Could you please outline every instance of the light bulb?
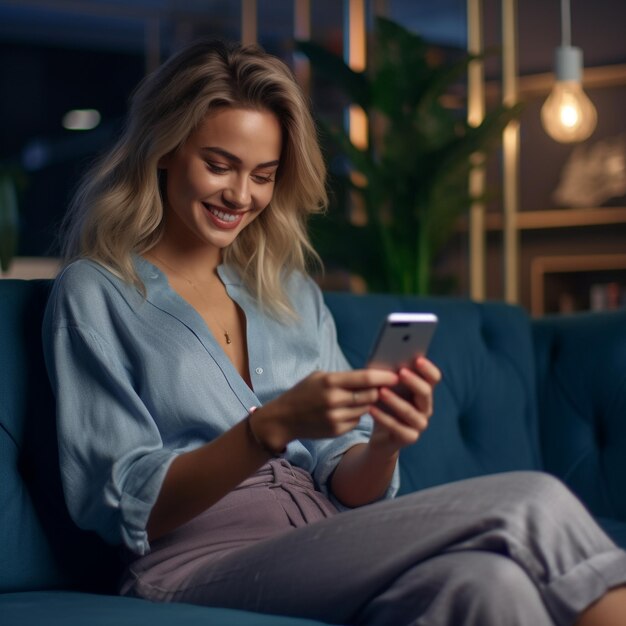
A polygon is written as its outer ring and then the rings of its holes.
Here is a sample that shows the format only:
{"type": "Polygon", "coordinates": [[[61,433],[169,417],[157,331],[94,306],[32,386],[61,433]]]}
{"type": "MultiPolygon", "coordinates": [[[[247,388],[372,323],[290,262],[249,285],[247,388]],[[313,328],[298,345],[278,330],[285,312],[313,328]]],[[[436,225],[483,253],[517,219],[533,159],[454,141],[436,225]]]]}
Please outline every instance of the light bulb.
{"type": "Polygon", "coordinates": [[[541,119],[545,130],[556,141],[567,143],[582,141],[590,136],[596,127],[597,119],[596,109],[584,92],[581,85],[582,65],[582,53],[580,49],[568,46],[557,48],[556,59],[556,82],[552,91],[541,109],[541,119]]]}
{"type": "Polygon", "coordinates": [[[551,93],[541,109],[541,119],[546,132],[556,141],[567,143],[581,141],[589,137],[592,133],[596,126],[597,118],[596,109],[584,92],[579,82],[575,81],[559,81],[555,85],[551,93]]]}

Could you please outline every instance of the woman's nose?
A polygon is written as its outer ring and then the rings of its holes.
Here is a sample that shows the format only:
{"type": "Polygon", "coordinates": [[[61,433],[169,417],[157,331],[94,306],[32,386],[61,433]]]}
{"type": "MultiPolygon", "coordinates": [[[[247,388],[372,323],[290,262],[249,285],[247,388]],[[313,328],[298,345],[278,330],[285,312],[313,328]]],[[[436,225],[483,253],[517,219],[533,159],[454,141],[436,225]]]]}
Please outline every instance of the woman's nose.
{"type": "Polygon", "coordinates": [[[247,180],[243,177],[238,177],[232,181],[232,183],[225,188],[222,195],[224,203],[226,204],[228,208],[243,208],[248,206],[251,200],[247,180]]]}

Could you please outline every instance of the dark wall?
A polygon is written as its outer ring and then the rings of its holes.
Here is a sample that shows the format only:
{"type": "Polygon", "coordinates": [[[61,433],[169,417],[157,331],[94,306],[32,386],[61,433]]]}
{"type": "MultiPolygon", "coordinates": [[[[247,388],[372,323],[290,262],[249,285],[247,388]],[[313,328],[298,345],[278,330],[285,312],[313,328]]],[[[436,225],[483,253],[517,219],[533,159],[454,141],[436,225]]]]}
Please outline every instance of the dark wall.
{"type": "MultiPolygon", "coordinates": [[[[520,178],[522,182],[520,193],[520,210],[535,210],[553,208],[552,194],[560,179],[562,168],[574,149],[575,145],[559,144],[546,135],[540,122],[540,110],[547,94],[521,98],[527,104],[521,120],[520,135],[520,178]]],[[[586,68],[616,64],[626,64],[626,43],[623,26],[626,22],[626,3],[621,0],[571,0],[571,19],[572,45],[582,48],[586,68]]],[[[518,62],[520,75],[553,72],[554,49],[561,43],[560,1],[556,0],[519,0],[518,5],[518,62]]],[[[583,144],[589,146],[601,140],[626,133],[626,84],[621,86],[585,90],[598,111],[598,124],[594,134],[583,144]]],[[[501,47],[500,0],[485,0],[485,46],[501,47]]],[[[493,80],[499,80],[501,69],[499,57],[493,56],[487,64],[487,75],[493,80]]],[[[498,164],[493,165],[492,185],[500,185],[498,164]]]]}
{"type": "Polygon", "coordinates": [[[55,229],[65,211],[71,192],[84,168],[115,136],[132,90],[143,74],[145,62],[142,54],[79,49],[14,42],[0,41],[0,157],[0,162],[20,164],[24,172],[20,184],[20,241],[18,254],[28,256],[55,254],[55,229]],[[63,114],[74,108],[96,108],[103,116],[99,127],[90,131],[69,131],[62,127],[63,114]]]}

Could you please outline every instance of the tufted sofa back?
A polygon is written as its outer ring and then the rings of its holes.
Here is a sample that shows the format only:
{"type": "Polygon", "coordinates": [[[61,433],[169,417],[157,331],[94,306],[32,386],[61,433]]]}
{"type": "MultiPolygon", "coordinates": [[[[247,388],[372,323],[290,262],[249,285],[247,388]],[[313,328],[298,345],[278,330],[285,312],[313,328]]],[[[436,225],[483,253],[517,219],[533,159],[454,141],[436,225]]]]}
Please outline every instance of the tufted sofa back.
{"type": "Polygon", "coordinates": [[[112,589],[117,571],[116,556],[94,535],[78,531],[71,521],[64,505],[58,467],[53,397],[43,359],[41,340],[41,327],[43,312],[51,285],[50,281],[5,280],[0,280],[0,536],[2,540],[2,556],[0,560],[0,592],[58,588],[66,586],[83,589],[112,589]]]}
{"type": "MultiPolygon", "coordinates": [[[[363,365],[382,319],[391,311],[434,311],[441,320],[428,354],[443,370],[444,380],[436,389],[436,411],[430,427],[415,445],[403,451],[401,458],[402,492],[487,473],[544,468],[563,478],[588,502],[595,513],[608,519],[605,526],[626,547],[626,501],[622,487],[626,479],[626,338],[626,310],[612,315],[546,319],[531,322],[521,308],[498,303],[476,304],[465,300],[328,293],[325,298],[336,320],[340,344],[354,366],[363,365]]],[[[78,531],[69,518],[63,500],[58,469],[53,399],[43,360],[40,335],[41,321],[51,282],[0,280],[0,535],[3,547],[0,562],[0,592],[60,588],[112,591],[118,571],[117,553],[91,534],[78,531]]]]}
{"type": "Polygon", "coordinates": [[[615,312],[547,317],[533,322],[534,332],[541,448],[546,470],[559,476],[584,500],[610,533],[626,548],[626,407],[626,308],[615,312]]]}
{"type": "Polygon", "coordinates": [[[372,341],[380,323],[390,311],[434,311],[441,321],[428,354],[441,367],[444,379],[435,391],[435,412],[430,426],[415,446],[405,449],[401,454],[402,493],[475,475],[521,469],[542,469],[559,477],[582,499],[613,539],[626,549],[626,313],[626,309],[612,312],[545,317],[531,321],[521,308],[500,303],[475,303],[465,300],[367,295],[361,298],[344,294],[327,294],[326,298],[336,320],[339,338],[347,357],[355,367],[364,364],[369,350],[367,338],[372,341]]]}
{"type": "Polygon", "coordinates": [[[402,493],[467,477],[511,470],[539,468],[534,362],[530,322],[521,308],[499,303],[476,304],[467,300],[369,295],[362,297],[344,294],[327,294],[326,299],[336,321],[340,343],[353,366],[363,366],[379,326],[390,311],[425,311],[437,313],[440,321],[428,355],[443,371],[443,381],[435,390],[435,413],[428,428],[415,446],[405,449],[401,456],[402,493]]]}

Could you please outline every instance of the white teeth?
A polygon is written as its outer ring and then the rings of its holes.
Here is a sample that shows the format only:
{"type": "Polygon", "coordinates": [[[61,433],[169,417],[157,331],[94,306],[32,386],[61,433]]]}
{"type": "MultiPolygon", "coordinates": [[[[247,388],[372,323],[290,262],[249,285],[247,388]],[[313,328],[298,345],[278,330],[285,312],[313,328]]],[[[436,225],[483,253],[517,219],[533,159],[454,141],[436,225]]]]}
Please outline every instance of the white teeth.
{"type": "Polygon", "coordinates": [[[208,208],[210,212],[223,221],[229,222],[233,222],[238,219],[239,216],[235,214],[225,212],[214,208],[209,206],[208,208]]]}

